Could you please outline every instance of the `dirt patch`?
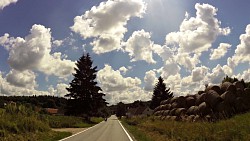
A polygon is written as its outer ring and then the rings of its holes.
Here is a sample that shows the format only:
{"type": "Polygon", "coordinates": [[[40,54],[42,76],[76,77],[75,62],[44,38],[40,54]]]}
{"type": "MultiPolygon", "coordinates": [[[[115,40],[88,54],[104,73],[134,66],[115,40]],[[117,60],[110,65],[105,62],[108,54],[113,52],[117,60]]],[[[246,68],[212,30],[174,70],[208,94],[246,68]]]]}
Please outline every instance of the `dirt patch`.
{"type": "Polygon", "coordinates": [[[75,134],[84,130],[88,128],[54,128],[51,130],[55,131],[64,132],[72,132],[70,133],[75,134]]]}

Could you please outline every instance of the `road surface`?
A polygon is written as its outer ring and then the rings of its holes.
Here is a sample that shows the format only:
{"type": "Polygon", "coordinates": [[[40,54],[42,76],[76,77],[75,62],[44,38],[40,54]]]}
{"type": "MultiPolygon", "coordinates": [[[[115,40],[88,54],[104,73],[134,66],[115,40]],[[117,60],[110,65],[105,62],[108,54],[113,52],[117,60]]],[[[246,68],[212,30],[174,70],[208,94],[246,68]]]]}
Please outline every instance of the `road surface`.
{"type": "Polygon", "coordinates": [[[126,131],[122,126],[116,116],[112,115],[106,122],[104,121],[98,124],[83,131],[69,137],[61,140],[59,141],[133,141],[132,139],[126,131]]]}

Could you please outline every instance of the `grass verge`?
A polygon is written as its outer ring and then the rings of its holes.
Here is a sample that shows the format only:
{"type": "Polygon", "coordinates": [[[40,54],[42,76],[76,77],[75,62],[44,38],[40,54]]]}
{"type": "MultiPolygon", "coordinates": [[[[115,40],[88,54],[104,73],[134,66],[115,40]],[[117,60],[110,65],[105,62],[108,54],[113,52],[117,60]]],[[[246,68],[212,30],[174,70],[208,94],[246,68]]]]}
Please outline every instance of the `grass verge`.
{"type": "Polygon", "coordinates": [[[137,141],[154,141],[150,139],[144,132],[140,130],[141,129],[136,127],[136,126],[128,124],[127,120],[122,119],[121,121],[124,127],[134,136],[137,141]]]}
{"type": "Polygon", "coordinates": [[[52,128],[85,128],[90,127],[94,125],[99,123],[99,122],[103,121],[103,118],[96,117],[92,117],[90,122],[86,122],[83,118],[79,117],[69,116],[59,116],[47,115],[47,119],[49,123],[49,126],[52,128]]]}
{"type": "Polygon", "coordinates": [[[123,119],[123,123],[126,128],[133,134],[138,141],[142,141],[146,140],[145,137],[149,140],[156,141],[207,141],[211,140],[216,141],[223,141],[228,140],[226,141],[250,140],[250,113],[245,113],[247,114],[238,115],[230,119],[220,121],[215,123],[201,122],[191,123],[187,122],[165,121],[152,118],[154,117],[148,118],[141,118],[123,119]]]}

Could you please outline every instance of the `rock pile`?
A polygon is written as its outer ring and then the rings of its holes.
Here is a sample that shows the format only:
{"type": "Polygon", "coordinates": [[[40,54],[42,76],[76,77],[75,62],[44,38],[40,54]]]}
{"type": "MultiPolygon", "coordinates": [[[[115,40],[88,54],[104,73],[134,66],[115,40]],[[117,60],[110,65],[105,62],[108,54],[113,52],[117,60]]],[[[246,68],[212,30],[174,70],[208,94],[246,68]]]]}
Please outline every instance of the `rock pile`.
{"type": "Polygon", "coordinates": [[[154,115],[162,119],[171,120],[194,121],[215,121],[221,119],[228,118],[236,114],[243,113],[250,109],[250,88],[246,88],[244,81],[238,81],[233,83],[227,82],[222,83],[220,86],[215,85],[213,86],[209,86],[203,91],[199,91],[197,94],[184,96],[174,97],[170,99],[162,101],[160,105],[154,111],[154,115]]]}

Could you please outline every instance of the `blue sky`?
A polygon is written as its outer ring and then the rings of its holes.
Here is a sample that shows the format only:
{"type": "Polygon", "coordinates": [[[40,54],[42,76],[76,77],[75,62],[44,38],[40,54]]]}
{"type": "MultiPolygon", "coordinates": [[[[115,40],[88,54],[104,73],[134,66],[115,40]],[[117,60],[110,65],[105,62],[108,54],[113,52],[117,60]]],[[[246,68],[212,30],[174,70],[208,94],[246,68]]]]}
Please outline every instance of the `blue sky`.
{"type": "Polygon", "coordinates": [[[136,100],[149,100],[152,96],[152,90],[159,76],[163,77],[167,85],[177,95],[195,94],[198,90],[204,89],[204,84],[218,84],[225,75],[232,76],[249,81],[250,43],[250,20],[247,16],[250,11],[248,2],[244,0],[238,1],[228,0],[227,2],[221,1],[201,0],[186,1],[176,0],[110,0],[106,1],[98,0],[89,1],[83,0],[74,0],[74,2],[66,0],[45,0],[41,1],[27,0],[7,0],[0,3],[0,94],[5,95],[49,95],[62,96],[68,93],[65,89],[71,80],[75,61],[85,52],[89,52],[98,69],[97,80],[106,95],[107,101],[112,104],[121,101],[127,103],[136,100]]]}

